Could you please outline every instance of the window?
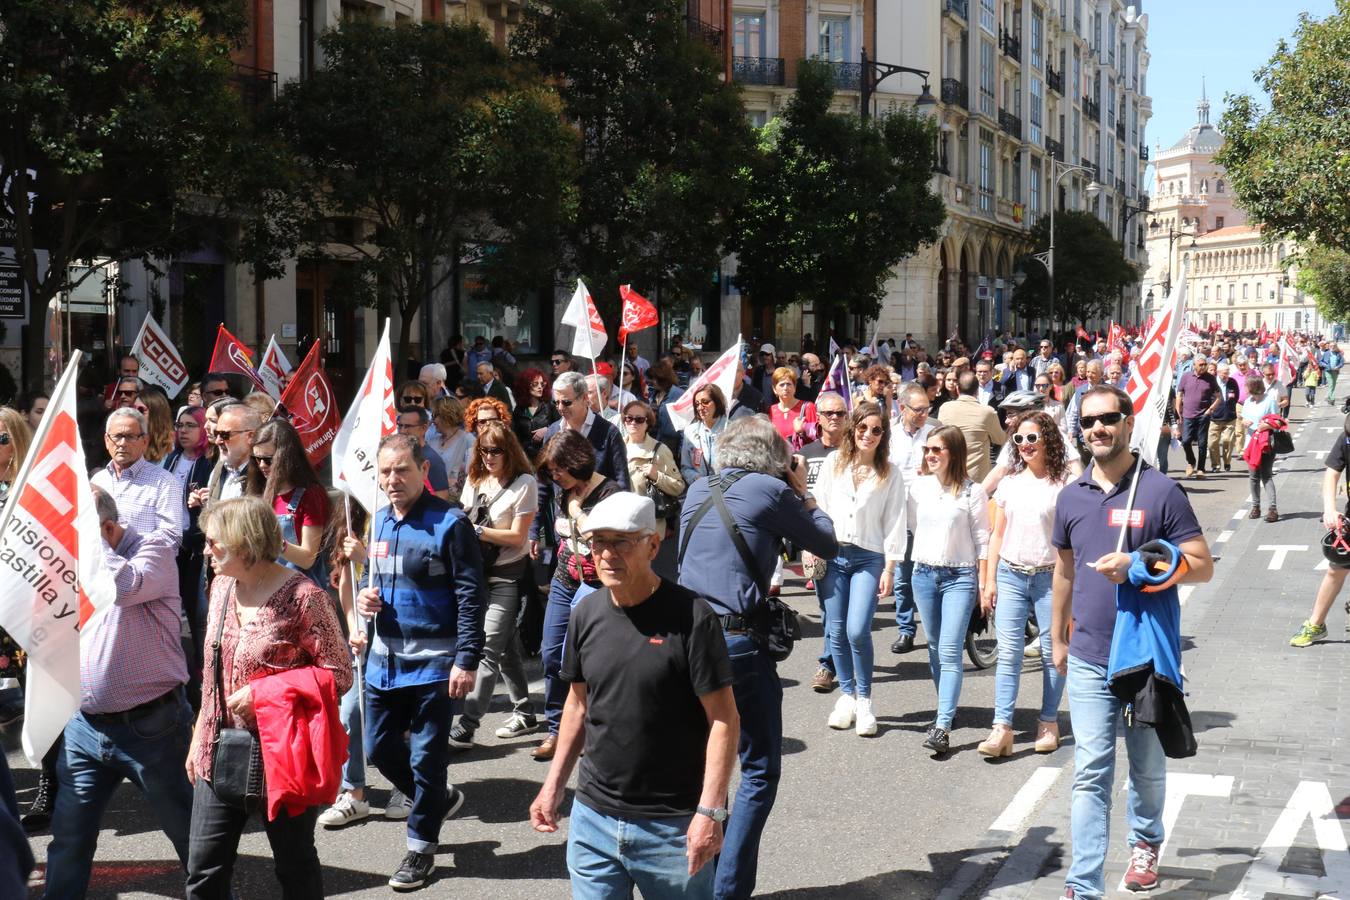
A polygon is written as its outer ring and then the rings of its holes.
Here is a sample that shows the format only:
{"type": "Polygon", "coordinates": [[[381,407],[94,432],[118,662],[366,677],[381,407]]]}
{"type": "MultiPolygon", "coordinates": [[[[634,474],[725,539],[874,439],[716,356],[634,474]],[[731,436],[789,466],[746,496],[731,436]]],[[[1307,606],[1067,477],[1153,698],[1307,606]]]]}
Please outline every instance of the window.
{"type": "Polygon", "coordinates": [[[1114,79],[1108,79],[1107,94],[1107,101],[1108,105],[1107,114],[1107,120],[1106,124],[1108,129],[1114,129],[1115,125],[1116,105],[1116,99],[1114,83],[1114,79]]]}
{"type": "Polygon", "coordinates": [[[1255,286],[1255,299],[1259,302],[1263,300],[1264,296],[1262,292],[1262,283],[1257,282],[1255,286]]]}
{"type": "Polygon", "coordinates": [[[1042,82],[1034,75],[1031,79],[1028,115],[1029,123],[1029,130],[1028,139],[1032,146],[1042,146],[1042,114],[1043,92],[1042,82]]]}
{"type": "Polygon", "coordinates": [[[1241,314],[1241,328],[1245,330],[1248,326],[1248,313],[1245,312],[1241,314]]]}
{"type": "Polygon", "coordinates": [[[1202,302],[1208,302],[1209,298],[1209,285],[1202,286],[1202,302]]]}
{"type": "Polygon", "coordinates": [[[1234,321],[1235,315],[1233,312],[1229,312],[1227,316],[1227,326],[1229,330],[1234,329],[1234,321]]]}
{"type": "Polygon", "coordinates": [[[322,12],[316,9],[316,0],[299,0],[299,60],[299,77],[303,79],[312,76],[316,67],[317,35],[323,28],[322,12]]]}
{"type": "Polygon", "coordinates": [[[1030,63],[1033,68],[1038,71],[1042,70],[1044,66],[1043,37],[1043,22],[1042,15],[1039,9],[1034,9],[1031,19],[1031,44],[1030,63]]]}
{"type": "Polygon", "coordinates": [[[980,209],[983,213],[992,211],[993,205],[994,175],[994,136],[989,130],[981,128],[979,136],[979,179],[980,209]]]}
{"type": "Polygon", "coordinates": [[[751,127],[756,128],[761,128],[768,122],[768,114],[766,110],[747,110],[746,115],[747,120],[751,127]]]}
{"type": "Polygon", "coordinates": [[[1080,138],[1081,130],[1081,113],[1078,108],[1074,108],[1072,115],[1073,123],[1071,159],[1078,159],[1081,155],[1081,143],[1080,138]]]}
{"type": "Polygon", "coordinates": [[[1083,85],[1081,63],[1081,59],[1078,48],[1076,46],[1073,51],[1073,80],[1070,85],[1071,97],[1075,94],[1083,91],[1083,85]]]}
{"type": "Polygon", "coordinates": [[[836,62],[844,62],[851,59],[850,42],[850,18],[845,16],[831,16],[821,15],[819,19],[819,35],[818,54],[821,59],[836,62]]]}
{"type": "Polygon", "coordinates": [[[1228,299],[1230,306],[1235,300],[1235,295],[1236,285],[1231,283],[1228,286],[1228,299]]]}
{"type": "Polygon", "coordinates": [[[1255,312],[1255,327],[1259,329],[1262,325],[1262,314],[1259,310],[1255,312]]]}
{"type": "Polygon", "coordinates": [[[980,81],[979,85],[980,101],[979,111],[992,118],[996,117],[995,69],[995,50],[993,42],[982,39],[980,47],[980,81]]]}
{"type": "Polygon", "coordinates": [[[1223,194],[1225,191],[1224,181],[1220,178],[1216,183],[1216,193],[1223,194]]]}
{"type": "Polygon", "coordinates": [[[1020,151],[1013,155],[1011,162],[1011,195],[1010,199],[1015,203],[1021,203],[1023,200],[1022,183],[1021,173],[1022,175],[1022,155],[1020,151]]]}
{"type": "Polygon", "coordinates": [[[736,13],[733,22],[733,52],[736,57],[758,58],[767,56],[765,17],[763,13],[736,13]]]}
{"type": "Polygon", "coordinates": [[[1030,171],[1029,191],[1030,219],[1030,224],[1034,224],[1041,212],[1041,187],[1042,173],[1039,162],[1032,164],[1030,171]]]}
{"type": "Polygon", "coordinates": [[[996,0],[980,0],[980,25],[983,29],[991,34],[997,34],[997,28],[996,0]]]}
{"type": "Polygon", "coordinates": [[[1215,226],[1216,230],[1224,228],[1224,217],[1216,217],[1215,223],[1216,222],[1215,226]]]}
{"type": "Polygon", "coordinates": [[[1242,299],[1249,299],[1249,283],[1243,283],[1242,288],[1242,299]]]}

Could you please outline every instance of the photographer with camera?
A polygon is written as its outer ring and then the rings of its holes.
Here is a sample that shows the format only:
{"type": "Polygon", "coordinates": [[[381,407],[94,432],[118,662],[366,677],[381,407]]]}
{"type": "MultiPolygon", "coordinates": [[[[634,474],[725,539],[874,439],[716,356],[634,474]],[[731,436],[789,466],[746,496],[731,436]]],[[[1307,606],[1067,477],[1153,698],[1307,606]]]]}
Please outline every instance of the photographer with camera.
{"type": "Polygon", "coordinates": [[[769,595],[769,580],[785,540],[818,557],[833,558],[839,552],[833,524],[806,489],[806,463],[790,454],[787,444],[764,415],[733,420],[716,441],[717,473],[695,481],[688,490],[681,514],[679,584],[706,598],[721,621],[735,676],[734,692],[741,723],[739,746],[741,777],[731,817],[727,823],[715,881],[715,896],[720,900],[751,897],[755,887],[759,842],[775,799],[781,771],[782,739],[782,689],[775,666],[790,650],[791,639],[799,635],[793,611],[769,595]]]}

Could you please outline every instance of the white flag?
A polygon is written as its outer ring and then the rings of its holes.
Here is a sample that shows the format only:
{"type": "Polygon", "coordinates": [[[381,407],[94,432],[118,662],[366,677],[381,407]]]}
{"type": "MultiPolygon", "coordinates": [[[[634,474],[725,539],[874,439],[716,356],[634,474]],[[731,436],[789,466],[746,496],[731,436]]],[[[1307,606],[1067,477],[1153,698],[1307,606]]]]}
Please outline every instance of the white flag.
{"type": "Polygon", "coordinates": [[[274,401],[279,401],[282,393],[282,380],[286,374],[290,373],[293,367],[277,343],[276,336],[272,335],[268,345],[259,363],[257,371],[266,391],[274,401]]]}
{"type": "Polygon", "coordinates": [[[593,360],[602,354],[607,342],[607,334],[592,297],[582,281],[578,278],[577,287],[571,300],[561,319],[561,324],[570,325],[575,329],[571,354],[593,360]]]}
{"type": "Polygon", "coordinates": [[[376,456],[380,439],[396,431],[396,410],[394,400],[393,372],[389,339],[389,322],[387,319],[370,367],[334,441],[333,466],[335,486],[347,492],[373,515],[379,507],[380,492],[377,475],[376,456]]]}
{"type": "Polygon", "coordinates": [[[36,766],[80,706],[80,641],[82,630],[91,631],[90,622],[116,600],[116,587],[104,563],[103,543],[76,421],[76,377],[82,353],[76,350],[54,391],[23,466],[12,486],[0,525],[0,625],[28,655],[23,744],[25,755],[36,766]]]}
{"type": "Polygon", "coordinates": [[[732,345],[710,366],[699,376],[681,396],[667,407],[671,419],[676,428],[681,430],[695,420],[693,405],[694,396],[699,389],[708,384],[716,385],[723,394],[728,407],[733,403],[733,390],[739,369],[739,362],[742,346],[742,337],[738,335],[737,341],[732,345]]]}
{"type": "Polygon", "coordinates": [[[1179,277],[1159,314],[1155,318],[1132,368],[1126,387],[1135,411],[1135,423],[1131,445],[1151,464],[1156,464],[1159,439],[1175,377],[1175,362],[1176,350],[1185,314],[1186,263],[1183,259],[1179,277]]]}
{"type": "Polygon", "coordinates": [[[131,353],[139,361],[141,378],[164,389],[170,397],[178,395],[188,383],[189,374],[182,356],[167,335],[151,315],[147,315],[132,346],[131,353]]]}

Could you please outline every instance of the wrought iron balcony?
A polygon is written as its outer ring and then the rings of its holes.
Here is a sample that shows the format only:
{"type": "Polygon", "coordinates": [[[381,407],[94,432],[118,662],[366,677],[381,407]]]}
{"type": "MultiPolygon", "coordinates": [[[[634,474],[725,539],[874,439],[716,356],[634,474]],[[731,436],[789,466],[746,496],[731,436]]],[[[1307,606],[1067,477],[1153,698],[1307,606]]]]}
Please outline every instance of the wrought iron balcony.
{"type": "Polygon", "coordinates": [[[1047,136],[1045,139],[1045,145],[1047,153],[1054,159],[1062,162],[1064,159],[1064,148],[1061,142],[1047,136]]]}
{"type": "Polygon", "coordinates": [[[1057,71],[1051,67],[1047,66],[1047,74],[1046,78],[1049,89],[1062,96],[1064,92],[1064,79],[1062,71],[1057,71]]]}
{"type": "Polygon", "coordinates": [[[1118,140],[1122,142],[1126,141],[1126,128],[1123,119],[1117,121],[1115,128],[1115,133],[1118,140]]]}
{"type": "Polygon", "coordinates": [[[243,104],[249,112],[255,114],[264,106],[275,98],[278,80],[277,72],[235,63],[230,78],[231,83],[239,94],[243,104]]]}
{"type": "Polygon", "coordinates": [[[1022,120],[1018,117],[1004,110],[999,110],[998,119],[1000,128],[1006,133],[1020,140],[1022,137],[1022,120]]]}
{"type": "Polygon", "coordinates": [[[1087,96],[1083,96],[1082,101],[1082,108],[1085,116],[1095,122],[1100,122],[1100,104],[1087,96]]]}
{"type": "Polygon", "coordinates": [[[1020,62],[1021,58],[1021,44],[1020,39],[1016,37],[1010,32],[1005,31],[1000,27],[999,40],[999,46],[1003,53],[1016,61],[1020,62]]]}
{"type": "Polygon", "coordinates": [[[944,0],[943,11],[952,14],[968,21],[968,0],[944,0]]]}
{"type": "Polygon", "coordinates": [[[965,84],[958,79],[952,78],[943,78],[941,82],[941,98],[944,103],[958,105],[963,108],[969,109],[968,92],[965,84]]]}
{"type": "Polygon", "coordinates": [[[723,29],[700,19],[696,13],[692,11],[686,14],[686,24],[690,35],[696,39],[700,40],[716,53],[721,55],[723,48],[724,34],[723,29]]]}
{"type": "Polygon", "coordinates": [[[785,82],[785,67],[783,58],[747,57],[736,56],[732,60],[732,72],[733,80],[739,83],[754,85],[783,86],[785,82]]]}
{"type": "Polygon", "coordinates": [[[1150,152],[1148,146],[1142,142],[1139,146],[1139,159],[1142,161],[1148,161],[1150,158],[1150,152]]]}
{"type": "Polygon", "coordinates": [[[1125,179],[1121,177],[1117,177],[1115,180],[1115,185],[1116,191],[1122,195],[1126,194],[1126,184],[1125,179]]]}
{"type": "Polygon", "coordinates": [[[933,172],[939,174],[946,175],[950,175],[950,169],[947,157],[944,153],[933,165],[933,172]]]}
{"type": "Polygon", "coordinates": [[[861,63],[832,61],[827,61],[833,73],[836,90],[861,90],[862,69],[861,63]]]}
{"type": "Polygon", "coordinates": [[[1080,160],[1080,165],[1090,171],[1092,180],[1094,181],[1098,180],[1099,170],[1098,165],[1088,158],[1082,157],[1080,160]]]}

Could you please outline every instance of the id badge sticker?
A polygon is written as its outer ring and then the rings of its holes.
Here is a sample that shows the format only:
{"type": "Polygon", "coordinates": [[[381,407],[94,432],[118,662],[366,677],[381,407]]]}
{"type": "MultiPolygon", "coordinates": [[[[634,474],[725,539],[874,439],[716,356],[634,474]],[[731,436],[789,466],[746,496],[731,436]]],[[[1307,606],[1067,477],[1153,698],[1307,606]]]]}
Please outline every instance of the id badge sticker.
{"type": "MultiPolygon", "coordinates": [[[[1109,510],[1108,521],[1108,526],[1118,528],[1125,526],[1127,518],[1126,511],[1123,507],[1109,510]]],[[[1128,511],[1128,523],[1130,528],[1142,528],[1144,523],[1144,512],[1141,508],[1128,511]]]]}

